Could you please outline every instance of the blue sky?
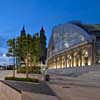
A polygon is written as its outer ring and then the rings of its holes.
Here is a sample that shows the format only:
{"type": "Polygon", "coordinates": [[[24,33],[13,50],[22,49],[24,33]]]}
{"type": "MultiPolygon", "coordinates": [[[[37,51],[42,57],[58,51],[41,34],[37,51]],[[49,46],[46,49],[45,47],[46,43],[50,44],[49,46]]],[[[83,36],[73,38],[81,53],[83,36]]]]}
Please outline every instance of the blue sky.
{"type": "Polygon", "coordinates": [[[26,32],[29,33],[33,34],[35,32],[39,32],[40,29],[43,25],[44,27],[46,32],[47,40],[47,44],[51,33],[53,25],[54,26],[58,24],[65,23],[69,21],[75,20],[79,20],[83,22],[84,23],[100,23],[100,0],[0,0],[0,49],[1,47],[0,52],[5,52],[7,51],[6,46],[6,40],[9,38],[13,37],[18,36],[21,29],[22,29],[24,23],[26,30],[26,32]]]}

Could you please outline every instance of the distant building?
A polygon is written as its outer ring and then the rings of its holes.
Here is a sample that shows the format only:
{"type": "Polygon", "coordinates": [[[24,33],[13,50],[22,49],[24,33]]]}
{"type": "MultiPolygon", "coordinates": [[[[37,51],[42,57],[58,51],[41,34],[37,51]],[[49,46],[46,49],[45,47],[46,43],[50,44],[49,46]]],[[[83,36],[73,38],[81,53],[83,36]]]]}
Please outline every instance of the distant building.
{"type": "Polygon", "coordinates": [[[10,56],[8,57],[5,55],[4,55],[0,57],[0,66],[8,66],[16,64],[15,63],[15,58],[10,56]]]}
{"type": "Polygon", "coordinates": [[[48,47],[48,51],[47,64],[49,68],[60,68],[75,67],[92,65],[98,63],[100,63],[100,25],[94,24],[90,24],[72,23],[67,23],[63,24],[56,26],[53,28],[51,36],[48,47]]]}
{"type": "Polygon", "coordinates": [[[46,42],[45,29],[44,31],[43,26],[40,31],[40,60],[42,63],[43,64],[47,63],[46,62],[47,53],[46,42]]]}

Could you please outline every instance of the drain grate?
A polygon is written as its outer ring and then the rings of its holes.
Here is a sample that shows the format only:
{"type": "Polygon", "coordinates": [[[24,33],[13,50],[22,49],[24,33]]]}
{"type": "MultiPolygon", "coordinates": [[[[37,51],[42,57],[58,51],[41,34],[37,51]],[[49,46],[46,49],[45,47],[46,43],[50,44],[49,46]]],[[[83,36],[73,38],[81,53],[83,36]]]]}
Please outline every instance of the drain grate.
{"type": "Polygon", "coordinates": [[[70,88],[72,87],[66,86],[61,87],[64,88],[70,88]]]}

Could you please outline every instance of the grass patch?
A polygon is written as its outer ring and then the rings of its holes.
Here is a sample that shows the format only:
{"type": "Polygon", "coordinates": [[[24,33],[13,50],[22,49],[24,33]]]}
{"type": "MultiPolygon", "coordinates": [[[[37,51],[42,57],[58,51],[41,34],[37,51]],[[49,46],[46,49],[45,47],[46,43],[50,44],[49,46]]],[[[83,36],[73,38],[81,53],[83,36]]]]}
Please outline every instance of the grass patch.
{"type": "Polygon", "coordinates": [[[5,77],[5,80],[10,80],[19,81],[30,82],[34,82],[38,83],[40,81],[38,79],[30,78],[23,78],[11,77],[5,77]]]}

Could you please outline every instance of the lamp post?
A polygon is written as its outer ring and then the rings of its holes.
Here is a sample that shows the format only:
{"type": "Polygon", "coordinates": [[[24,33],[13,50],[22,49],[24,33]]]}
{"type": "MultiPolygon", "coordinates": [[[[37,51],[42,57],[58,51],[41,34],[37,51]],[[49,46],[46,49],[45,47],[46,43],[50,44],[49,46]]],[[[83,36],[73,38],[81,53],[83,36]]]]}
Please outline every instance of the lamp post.
{"type": "Polygon", "coordinates": [[[15,71],[16,65],[16,61],[15,57],[16,59],[14,52],[15,46],[16,48],[16,43],[15,39],[13,39],[14,49],[12,50],[13,52],[13,56],[14,58],[13,57],[14,61],[13,73],[13,77],[15,77],[15,71]]]}
{"type": "Polygon", "coordinates": [[[27,59],[26,72],[26,78],[30,77],[29,76],[29,70],[28,72],[29,68],[29,38],[28,36],[26,43],[27,41],[27,59]]]}

